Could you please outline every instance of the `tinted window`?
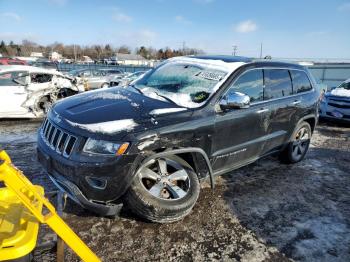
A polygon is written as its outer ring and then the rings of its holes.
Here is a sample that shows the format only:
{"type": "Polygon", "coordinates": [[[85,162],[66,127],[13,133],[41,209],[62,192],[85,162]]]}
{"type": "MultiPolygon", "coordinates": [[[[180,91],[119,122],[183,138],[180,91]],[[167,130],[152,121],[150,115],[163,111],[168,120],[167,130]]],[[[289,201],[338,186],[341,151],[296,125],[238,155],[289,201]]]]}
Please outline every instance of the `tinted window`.
{"type": "Polygon", "coordinates": [[[278,98],[290,95],[293,93],[292,88],[292,84],[289,72],[288,70],[280,69],[268,69],[264,70],[265,84],[264,100],[278,98]]]}
{"type": "Polygon", "coordinates": [[[290,72],[292,76],[294,93],[299,93],[311,90],[312,88],[309,79],[306,74],[306,73],[302,71],[292,70],[290,72]]]}
{"type": "Polygon", "coordinates": [[[260,101],[263,99],[263,71],[261,70],[252,70],[244,73],[235,81],[232,87],[231,86],[229,92],[239,92],[245,94],[249,96],[251,100],[251,102],[260,101]]]}

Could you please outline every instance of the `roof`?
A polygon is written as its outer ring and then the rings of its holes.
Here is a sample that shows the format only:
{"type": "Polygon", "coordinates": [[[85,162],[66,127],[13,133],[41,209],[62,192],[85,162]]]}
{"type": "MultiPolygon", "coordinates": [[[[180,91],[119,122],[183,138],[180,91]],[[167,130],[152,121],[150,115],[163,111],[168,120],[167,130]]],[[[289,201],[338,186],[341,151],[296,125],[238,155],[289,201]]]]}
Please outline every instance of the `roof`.
{"type": "Polygon", "coordinates": [[[187,56],[189,57],[198,59],[209,60],[220,60],[227,63],[239,62],[243,62],[247,63],[252,61],[252,59],[247,57],[238,56],[220,55],[199,55],[197,56],[187,56]]]}
{"type": "Polygon", "coordinates": [[[145,58],[140,55],[136,54],[127,54],[117,53],[116,56],[118,60],[146,60],[145,58]]]}
{"type": "Polygon", "coordinates": [[[60,75],[62,74],[54,69],[48,69],[37,67],[25,65],[0,65],[0,72],[13,71],[24,71],[40,73],[47,73],[60,75]]]}

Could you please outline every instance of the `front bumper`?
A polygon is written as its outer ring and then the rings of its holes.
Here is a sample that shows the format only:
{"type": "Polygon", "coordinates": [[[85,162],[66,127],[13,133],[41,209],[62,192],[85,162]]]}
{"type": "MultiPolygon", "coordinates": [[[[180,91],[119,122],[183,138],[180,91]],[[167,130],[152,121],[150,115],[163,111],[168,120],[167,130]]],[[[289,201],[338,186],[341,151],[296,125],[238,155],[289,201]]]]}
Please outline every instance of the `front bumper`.
{"type": "Polygon", "coordinates": [[[42,165],[55,185],[62,190],[66,192],[71,199],[85,208],[101,215],[107,216],[116,215],[122,206],[119,200],[129,187],[132,181],[136,166],[135,156],[131,155],[125,155],[114,160],[102,162],[84,162],[74,161],[69,158],[59,155],[56,151],[51,149],[44,141],[39,132],[38,139],[38,145],[37,152],[38,160],[42,165]]]}
{"type": "Polygon", "coordinates": [[[320,107],[320,118],[329,119],[342,122],[350,122],[350,103],[348,104],[349,108],[346,108],[344,104],[330,103],[327,101],[325,102],[321,102],[320,107]]]}

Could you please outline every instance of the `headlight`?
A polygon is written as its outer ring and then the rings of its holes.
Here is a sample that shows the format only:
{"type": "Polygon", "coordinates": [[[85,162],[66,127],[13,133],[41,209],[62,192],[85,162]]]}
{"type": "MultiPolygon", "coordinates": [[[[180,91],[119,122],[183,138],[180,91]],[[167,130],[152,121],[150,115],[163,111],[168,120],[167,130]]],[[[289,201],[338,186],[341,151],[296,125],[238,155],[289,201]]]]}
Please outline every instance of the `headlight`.
{"type": "Polygon", "coordinates": [[[127,149],[129,145],[129,143],[123,143],[119,144],[110,142],[109,141],[97,140],[89,138],[85,144],[83,151],[87,153],[97,154],[104,155],[116,155],[118,156],[124,154],[127,149]]]}

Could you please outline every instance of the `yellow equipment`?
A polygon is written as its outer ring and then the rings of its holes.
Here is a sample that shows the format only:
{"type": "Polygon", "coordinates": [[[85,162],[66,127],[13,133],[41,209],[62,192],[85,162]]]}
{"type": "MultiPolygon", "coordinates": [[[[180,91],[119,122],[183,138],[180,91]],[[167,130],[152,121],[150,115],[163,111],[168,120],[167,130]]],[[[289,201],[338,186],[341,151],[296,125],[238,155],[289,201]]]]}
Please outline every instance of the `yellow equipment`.
{"type": "Polygon", "coordinates": [[[84,261],[92,261],[90,262],[100,261],[99,259],[58,215],[54,207],[44,196],[44,189],[39,186],[34,186],[11,162],[10,158],[5,151],[0,151],[0,181],[5,183],[6,188],[0,188],[0,261],[5,260],[16,259],[27,255],[33,250],[36,244],[37,236],[39,227],[39,223],[45,223],[84,261]]]}

